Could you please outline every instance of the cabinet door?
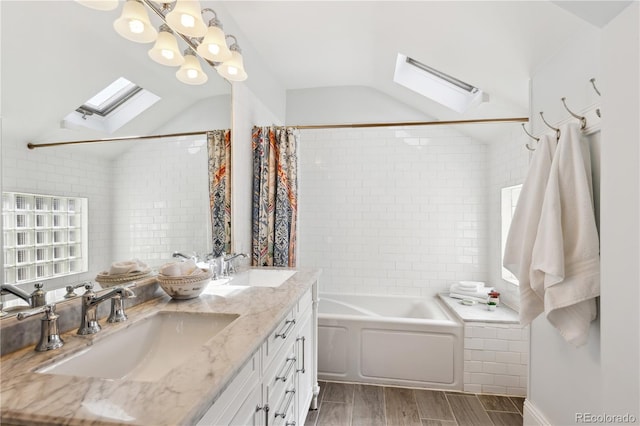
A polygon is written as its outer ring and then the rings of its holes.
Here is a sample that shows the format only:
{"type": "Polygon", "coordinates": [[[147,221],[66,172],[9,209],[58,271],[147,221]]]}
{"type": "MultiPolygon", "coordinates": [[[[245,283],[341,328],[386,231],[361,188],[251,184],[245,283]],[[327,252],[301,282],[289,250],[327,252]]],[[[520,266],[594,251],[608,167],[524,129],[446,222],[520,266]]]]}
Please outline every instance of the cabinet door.
{"type": "Polygon", "coordinates": [[[246,399],[242,403],[241,405],[227,424],[231,426],[262,426],[265,422],[265,412],[262,406],[262,386],[256,386],[246,399]]]}
{"type": "Polygon", "coordinates": [[[313,332],[312,310],[310,307],[300,318],[300,327],[298,331],[296,342],[297,376],[297,387],[298,391],[297,398],[297,411],[298,424],[304,424],[310,405],[313,396],[314,380],[314,375],[313,373],[315,369],[313,352],[315,336],[313,332]]]}

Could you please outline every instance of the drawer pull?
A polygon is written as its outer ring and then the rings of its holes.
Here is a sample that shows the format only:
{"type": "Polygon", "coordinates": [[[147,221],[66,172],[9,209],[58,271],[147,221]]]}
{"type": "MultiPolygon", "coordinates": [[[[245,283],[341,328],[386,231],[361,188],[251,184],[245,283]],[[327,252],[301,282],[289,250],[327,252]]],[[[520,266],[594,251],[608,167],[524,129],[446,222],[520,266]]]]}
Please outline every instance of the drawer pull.
{"type": "Polygon", "coordinates": [[[264,410],[265,412],[265,426],[268,426],[269,418],[269,405],[267,404],[263,405],[265,406],[257,405],[256,408],[255,412],[258,412],[264,410]]]}
{"type": "Polygon", "coordinates": [[[290,421],[292,422],[287,422],[286,421],[285,426],[296,426],[296,422],[294,421],[290,421]]]}
{"type": "Polygon", "coordinates": [[[301,340],[302,344],[302,367],[301,369],[297,369],[296,372],[299,372],[303,374],[305,373],[305,347],[306,337],[304,336],[297,338],[296,341],[300,342],[301,340]]]}
{"type": "Polygon", "coordinates": [[[275,338],[281,337],[282,339],[286,339],[287,335],[295,324],[295,319],[290,319],[292,320],[286,320],[285,325],[285,330],[279,333],[276,333],[275,338]]]}
{"type": "Polygon", "coordinates": [[[281,380],[282,382],[286,382],[289,376],[293,366],[294,366],[296,361],[296,357],[290,357],[286,359],[286,361],[289,365],[284,374],[278,375],[275,379],[276,381],[281,380]]]}
{"type": "Polygon", "coordinates": [[[295,390],[296,389],[286,390],[285,394],[289,394],[289,398],[285,406],[284,410],[281,411],[283,412],[276,412],[274,415],[275,418],[281,417],[284,419],[286,416],[290,406],[294,398],[295,394],[295,390]]]}

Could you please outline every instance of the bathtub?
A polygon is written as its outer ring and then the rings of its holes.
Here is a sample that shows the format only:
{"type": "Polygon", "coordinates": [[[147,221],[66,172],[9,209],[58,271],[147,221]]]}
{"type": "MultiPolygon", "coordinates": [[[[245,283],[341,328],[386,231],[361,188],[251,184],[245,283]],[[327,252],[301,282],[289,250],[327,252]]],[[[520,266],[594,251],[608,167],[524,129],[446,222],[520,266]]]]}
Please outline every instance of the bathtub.
{"type": "Polygon", "coordinates": [[[354,382],[452,390],[463,390],[463,325],[448,313],[447,309],[436,297],[424,298],[402,296],[337,294],[320,294],[318,312],[318,376],[322,380],[354,382]]]}

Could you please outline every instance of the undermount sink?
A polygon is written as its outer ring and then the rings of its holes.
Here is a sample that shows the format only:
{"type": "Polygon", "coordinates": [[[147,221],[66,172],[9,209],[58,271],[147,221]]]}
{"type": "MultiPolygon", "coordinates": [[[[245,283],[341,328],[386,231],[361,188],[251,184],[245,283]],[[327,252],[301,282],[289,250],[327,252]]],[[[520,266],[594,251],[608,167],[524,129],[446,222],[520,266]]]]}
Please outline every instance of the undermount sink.
{"type": "Polygon", "coordinates": [[[174,312],[159,312],[111,335],[97,341],[92,345],[55,363],[35,370],[39,373],[99,378],[114,380],[124,379],[138,381],[155,381],[188,359],[190,355],[234,321],[240,315],[232,314],[174,312]]]}
{"type": "Polygon", "coordinates": [[[235,274],[229,284],[236,286],[248,286],[271,287],[275,287],[279,286],[291,277],[291,276],[297,272],[292,270],[268,269],[249,269],[249,270],[235,274]]]}

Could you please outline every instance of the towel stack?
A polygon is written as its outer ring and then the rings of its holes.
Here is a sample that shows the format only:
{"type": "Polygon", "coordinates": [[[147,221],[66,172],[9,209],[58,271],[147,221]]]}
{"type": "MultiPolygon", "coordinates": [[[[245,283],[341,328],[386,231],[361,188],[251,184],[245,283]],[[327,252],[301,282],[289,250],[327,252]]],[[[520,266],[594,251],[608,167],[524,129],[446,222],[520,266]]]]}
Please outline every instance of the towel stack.
{"type": "Polygon", "coordinates": [[[198,268],[194,260],[191,259],[183,262],[174,262],[165,264],[161,267],[159,271],[161,275],[168,277],[183,277],[197,275],[203,272],[200,268],[198,268]]]}
{"type": "Polygon", "coordinates": [[[486,287],[484,282],[474,281],[460,281],[451,285],[449,296],[453,298],[471,300],[483,303],[487,302],[488,293],[494,290],[493,287],[486,287]]]}
{"type": "Polygon", "coordinates": [[[104,287],[116,285],[143,278],[147,276],[151,273],[151,268],[145,263],[137,259],[133,259],[131,260],[114,262],[108,271],[103,271],[97,274],[95,280],[104,287]]]}
{"type": "Polygon", "coordinates": [[[112,263],[108,274],[111,275],[136,274],[149,271],[148,265],[141,261],[136,259],[112,263]]]}

